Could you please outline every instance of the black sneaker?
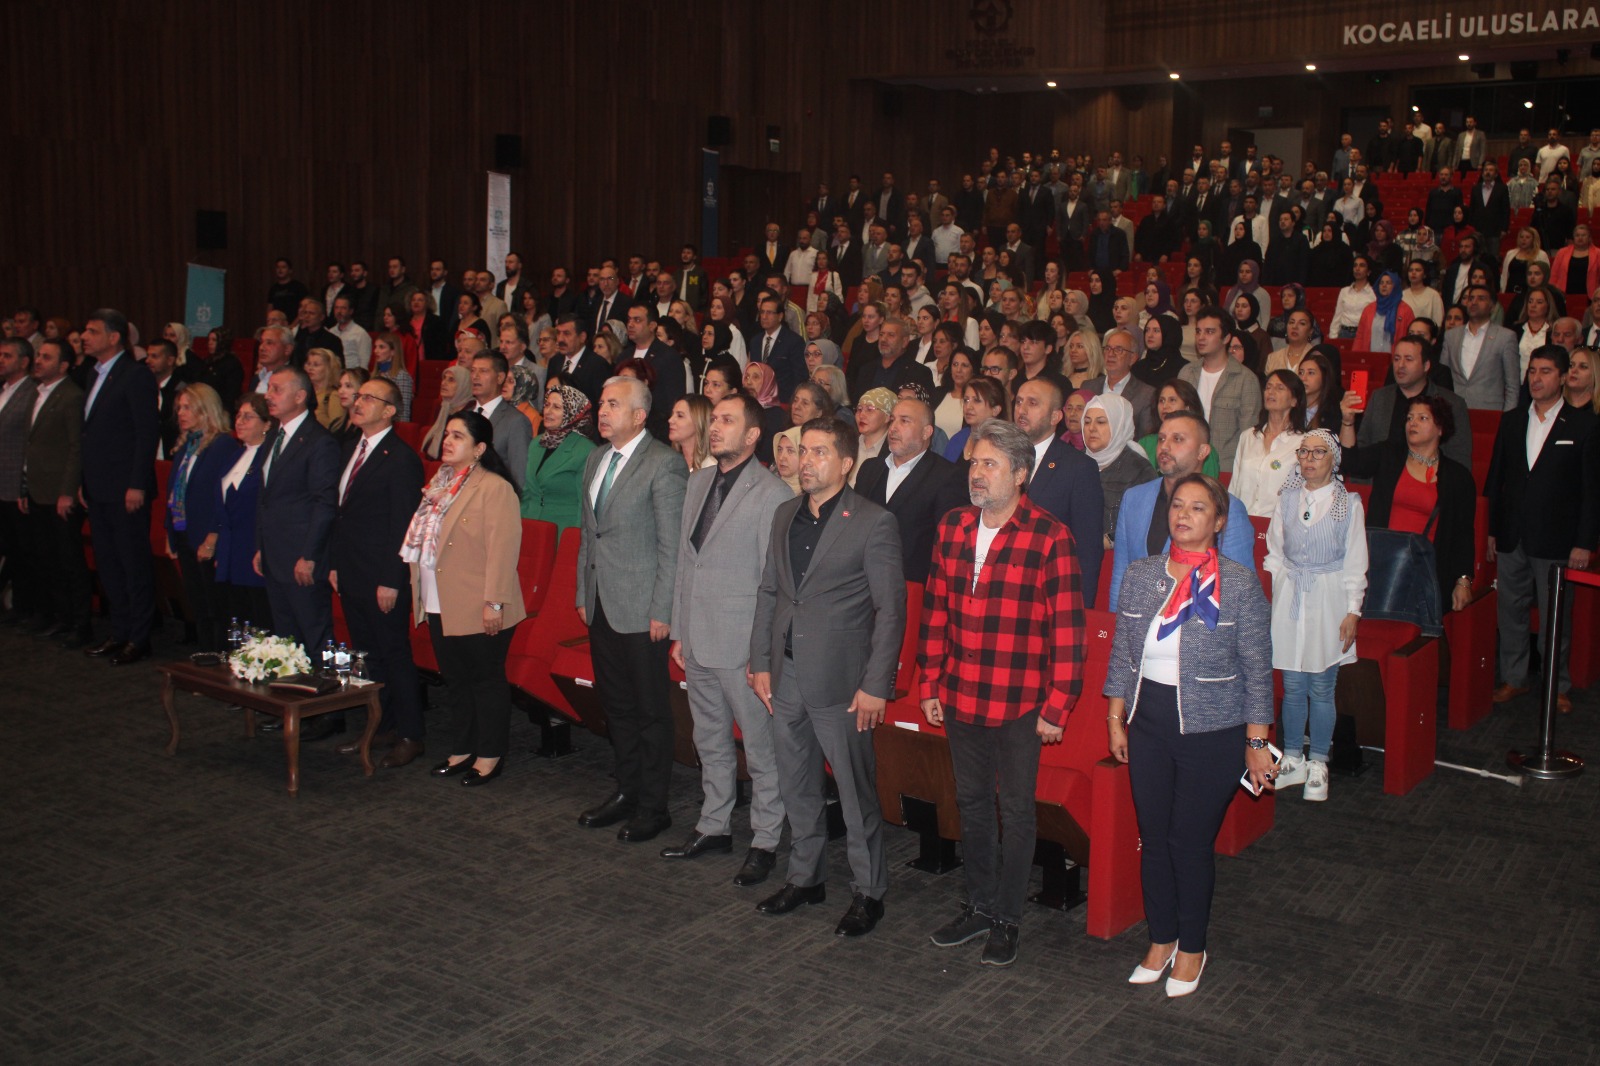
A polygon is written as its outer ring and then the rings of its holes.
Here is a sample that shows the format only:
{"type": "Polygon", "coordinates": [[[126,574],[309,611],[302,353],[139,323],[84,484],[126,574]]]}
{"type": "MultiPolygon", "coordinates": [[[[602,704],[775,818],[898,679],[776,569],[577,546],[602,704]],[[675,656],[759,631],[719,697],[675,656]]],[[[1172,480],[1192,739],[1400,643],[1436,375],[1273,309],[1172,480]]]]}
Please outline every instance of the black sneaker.
{"type": "Polygon", "coordinates": [[[996,920],[991,928],[980,962],[984,965],[1002,967],[1009,966],[1016,961],[1019,930],[1016,924],[996,920]]]}
{"type": "Polygon", "coordinates": [[[957,917],[932,933],[930,939],[935,946],[945,948],[958,946],[989,934],[994,924],[994,919],[980,911],[972,903],[965,903],[957,917]]]}

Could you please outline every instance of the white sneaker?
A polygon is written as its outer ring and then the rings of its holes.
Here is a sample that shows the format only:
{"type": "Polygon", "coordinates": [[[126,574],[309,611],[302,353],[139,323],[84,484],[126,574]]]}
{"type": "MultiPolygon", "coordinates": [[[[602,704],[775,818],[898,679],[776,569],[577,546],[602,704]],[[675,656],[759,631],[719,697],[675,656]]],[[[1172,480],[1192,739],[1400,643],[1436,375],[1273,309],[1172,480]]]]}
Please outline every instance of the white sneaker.
{"type": "Polygon", "coordinates": [[[1308,763],[1303,799],[1316,802],[1326,801],[1329,793],[1329,776],[1327,763],[1318,761],[1312,761],[1308,763]]]}
{"type": "Polygon", "coordinates": [[[1275,789],[1280,790],[1304,784],[1307,778],[1307,760],[1303,757],[1285,755],[1279,762],[1274,780],[1275,789]]]}

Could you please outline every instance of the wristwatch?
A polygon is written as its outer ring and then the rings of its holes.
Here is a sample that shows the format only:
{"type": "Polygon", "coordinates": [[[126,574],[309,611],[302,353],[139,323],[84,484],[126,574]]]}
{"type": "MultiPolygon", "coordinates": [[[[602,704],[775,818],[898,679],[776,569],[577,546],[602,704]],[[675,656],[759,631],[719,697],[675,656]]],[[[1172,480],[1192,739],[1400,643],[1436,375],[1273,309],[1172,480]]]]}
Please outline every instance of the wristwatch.
{"type": "Polygon", "coordinates": [[[498,612],[503,611],[504,604],[499,602],[486,601],[486,606],[492,610],[498,612]]]}
{"type": "Polygon", "coordinates": [[[1248,737],[1246,743],[1247,747],[1253,750],[1261,750],[1267,748],[1269,742],[1266,738],[1258,737],[1248,737]]]}

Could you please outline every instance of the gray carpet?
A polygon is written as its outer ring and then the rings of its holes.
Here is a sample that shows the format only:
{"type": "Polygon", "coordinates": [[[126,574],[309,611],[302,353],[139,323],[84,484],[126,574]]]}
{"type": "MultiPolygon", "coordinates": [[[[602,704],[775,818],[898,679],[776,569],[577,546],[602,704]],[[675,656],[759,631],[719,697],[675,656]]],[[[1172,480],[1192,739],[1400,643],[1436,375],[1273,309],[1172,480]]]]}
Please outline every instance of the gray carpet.
{"type": "MultiPolygon", "coordinates": [[[[576,813],[608,792],[609,755],[602,741],[579,733],[580,753],[555,763],[524,754],[535,733],[519,715],[507,774],[480,791],[428,777],[424,761],[368,779],[324,742],[304,752],[300,798],[286,796],[280,741],[244,738],[239,717],[206,700],[179,697],[186,737],[170,759],[153,668],[115,669],[0,632],[8,752],[0,968],[0,1059],[7,1063],[835,1063],[1600,1063],[1598,850],[1600,767],[1571,782],[1519,788],[1442,769],[1405,799],[1381,795],[1381,755],[1360,778],[1334,778],[1328,804],[1281,800],[1276,830],[1239,859],[1221,859],[1209,965],[1198,994],[1179,1002],[1123,983],[1146,943],[1142,924],[1107,943],[1085,936],[1082,912],[1026,914],[1018,965],[1002,973],[977,966],[979,944],[941,952],[925,938],[958,904],[960,874],[932,877],[904,867],[916,840],[890,826],[891,887],[886,920],[864,941],[837,941],[831,928],[848,903],[842,842],[833,846],[829,901],[776,920],[757,915],[752,904],[778,883],[742,891],[729,883],[749,834],[736,836],[736,853],[678,865],[575,824],[576,813]]],[[[1442,731],[1439,758],[1499,770],[1507,748],[1532,743],[1535,708],[1524,698],[1464,735],[1442,731]]],[[[1561,726],[1564,745],[1600,760],[1600,700],[1591,691],[1561,726]]],[[[673,781],[673,842],[694,826],[698,779],[679,767],[673,781]]]]}

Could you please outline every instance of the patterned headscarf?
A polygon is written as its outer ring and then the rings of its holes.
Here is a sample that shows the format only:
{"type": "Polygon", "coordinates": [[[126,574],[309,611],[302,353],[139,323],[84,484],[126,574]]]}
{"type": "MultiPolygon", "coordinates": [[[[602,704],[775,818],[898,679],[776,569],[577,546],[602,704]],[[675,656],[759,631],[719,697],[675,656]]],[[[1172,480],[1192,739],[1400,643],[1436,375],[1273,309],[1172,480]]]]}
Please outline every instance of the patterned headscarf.
{"type": "Polygon", "coordinates": [[[591,405],[587,396],[577,388],[562,383],[555,390],[560,395],[563,414],[559,425],[554,425],[547,420],[544,424],[544,429],[539,438],[540,445],[548,449],[553,449],[559,446],[568,434],[582,427],[591,417],[591,405]]]}
{"type": "MultiPolygon", "coordinates": [[[[1320,444],[1330,451],[1332,459],[1332,483],[1335,487],[1330,513],[1335,521],[1344,521],[1348,513],[1348,492],[1338,475],[1342,461],[1342,449],[1337,437],[1327,429],[1318,428],[1308,431],[1300,444],[1300,448],[1310,448],[1320,444]]],[[[1280,497],[1301,491],[1306,485],[1301,466],[1296,462],[1280,490],[1280,497]]]]}
{"type": "Polygon", "coordinates": [[[856,408],[871,407],[878,410],[887,416],[892,414],[893,407],[898,398],[895,392],[883,387],[877,387],[869,390],[860,397],[856,408]]]}
{"type": "Polygon", "coordinates": [[[513,406],[519,406],[524,403],[531,403],[538,391],[538,379],[533,370],[521,363],[509,367],[513,382],[513,387],[510,401],[513,406]]]}

